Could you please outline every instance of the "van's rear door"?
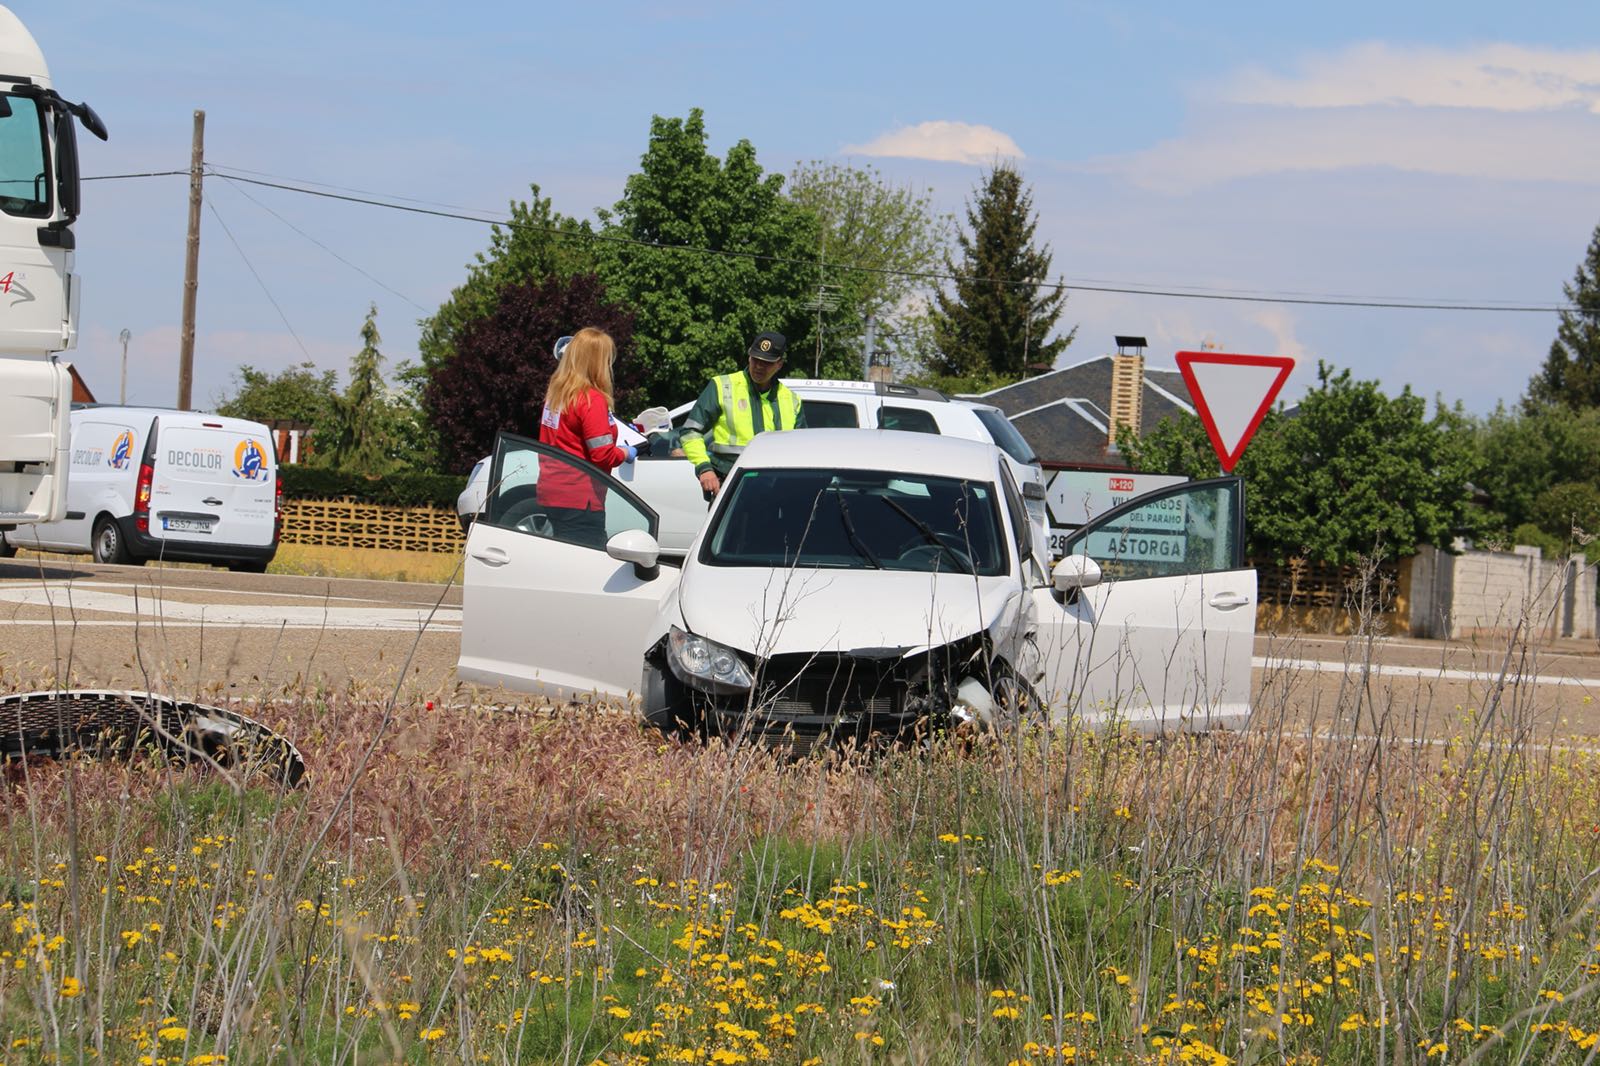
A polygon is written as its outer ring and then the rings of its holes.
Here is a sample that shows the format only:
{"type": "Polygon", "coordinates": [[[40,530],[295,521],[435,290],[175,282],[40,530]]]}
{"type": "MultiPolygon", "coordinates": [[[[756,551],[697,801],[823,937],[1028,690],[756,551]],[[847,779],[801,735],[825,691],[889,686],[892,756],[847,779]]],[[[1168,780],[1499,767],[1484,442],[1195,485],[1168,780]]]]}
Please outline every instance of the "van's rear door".
{"type": "Polygon", "coordinates": [[[205,542],[230,545],[267,546],[273,542],[275,527],[275,479],[277,475],[273,441],[259,424],[233,424],[231,420],[205,421],[169,416],[161,418],[155,441],[149,531],[152,537],[177,542],[205,542]]]}

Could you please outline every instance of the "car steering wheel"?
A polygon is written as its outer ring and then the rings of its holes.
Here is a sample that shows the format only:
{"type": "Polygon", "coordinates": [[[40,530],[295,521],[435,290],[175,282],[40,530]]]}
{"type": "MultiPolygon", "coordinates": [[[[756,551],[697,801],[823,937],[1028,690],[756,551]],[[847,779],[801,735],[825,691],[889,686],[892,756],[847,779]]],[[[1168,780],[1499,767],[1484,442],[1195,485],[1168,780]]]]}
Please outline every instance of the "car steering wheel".
{"type": "Polygon", "coordinates": [[[970,555],[965,551],[948,543],[941,537],[936,545],[919,537],[900,549],[895,557],[902,562],[912,561],[923,555],[928,555],[932,563],[940,556],[956,561],[960,569],[970,573],[975,573],[977,569],[970,555]]]}

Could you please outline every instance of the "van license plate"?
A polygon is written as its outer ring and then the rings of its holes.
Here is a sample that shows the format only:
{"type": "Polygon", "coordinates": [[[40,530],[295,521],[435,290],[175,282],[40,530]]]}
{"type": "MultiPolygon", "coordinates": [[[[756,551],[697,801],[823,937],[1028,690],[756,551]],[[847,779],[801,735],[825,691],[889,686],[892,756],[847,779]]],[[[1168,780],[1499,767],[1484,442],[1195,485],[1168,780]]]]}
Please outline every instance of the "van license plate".
{"type": "Polygon", "coordinates": [[[163,529],[168,531],[210,533],[213,525],[212,520],[190,518],[172,517],[162,517],[163,529]]]}

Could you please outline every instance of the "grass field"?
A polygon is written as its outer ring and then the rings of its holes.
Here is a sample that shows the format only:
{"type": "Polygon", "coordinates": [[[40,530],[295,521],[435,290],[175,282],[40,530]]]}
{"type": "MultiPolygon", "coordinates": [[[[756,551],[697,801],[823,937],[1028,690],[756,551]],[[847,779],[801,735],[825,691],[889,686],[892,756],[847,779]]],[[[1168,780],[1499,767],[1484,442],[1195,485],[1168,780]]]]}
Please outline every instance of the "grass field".
{"type": "Polygon", "coordinates": [[[1460,739],[1445,747],[1401,739],[1414,708],[1368,704],[1357,665],[1326,721],[1376,739],[1310,744],[1275,719],[1273,678],[1249,735],[1154,740],[1053,731],[794,762],[742,745],[681,745],[591,708],[524,714],[447,706],[446,697],[390,706],[381,692],[296,690],[247,711],[294,737],[312,770],[310,786],[287,794],[215,771],[87,760],[9,765],[0,812],[0,1026],[3,1062],[249,1063],[262,1062],[814,1063],[1194,1063],[1595,1062],[1600,1054],[1600,759],[1533,735],[1516,685],[1457,713],[1460,739]]]}
{"type": "MultiPolygon", "coordinates": [[[[339,548],[282,543],[267,570],[271,573],[327,577],[445,583],[457,578],[461,557],[459,553],[430,553],[379,549],[339,548]]],[[[17,558],[27,560],[89,562],[89,555],[45,552],[22,549],[16,553],[17,558]]],[[[163,562],[164,567],[187,569],[214,569],[210,564],[163,562]]]]}
{"type": "Polygon", "coordinates": [[[445,583],[459,577],[460,552],[433,553],[361,548],[336,548],[285,543],[280,545],[268,572],[275,573],[329,577],[445,583]]]}

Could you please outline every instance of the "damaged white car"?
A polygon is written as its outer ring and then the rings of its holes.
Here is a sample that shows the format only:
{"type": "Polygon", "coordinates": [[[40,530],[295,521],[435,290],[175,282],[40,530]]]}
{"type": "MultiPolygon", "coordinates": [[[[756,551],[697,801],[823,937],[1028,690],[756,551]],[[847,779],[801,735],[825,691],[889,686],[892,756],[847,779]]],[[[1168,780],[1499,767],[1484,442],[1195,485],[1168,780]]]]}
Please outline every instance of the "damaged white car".
{"type": "Polygon", "coordinates": [[[631,491],[583,462],[509,433],[497,439],[489,498],[467,541],[460,678],[564,699],[596,694],[638,702],[645,719],[668,731],[792,737],[803,742],[932,728],[1043,711],[1055,720],[1118,721],[1146,731],[1240,727],[1248,720],[1257,575],[1242,562],[1243,484],[1235,478],[1185,483],[1137,498],[1074,533],[1052,574],[1040,558],[1021,493],[997,447],[970,441],[875,429],[763,434],[747,446],[680,569],[661,565],[656,513],[631,491]],[[590,476],[606,502],[605,543],[561,540],[540,508],[538,482],[558,469],[590,476]]]}

